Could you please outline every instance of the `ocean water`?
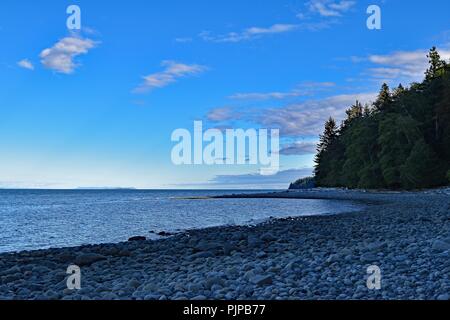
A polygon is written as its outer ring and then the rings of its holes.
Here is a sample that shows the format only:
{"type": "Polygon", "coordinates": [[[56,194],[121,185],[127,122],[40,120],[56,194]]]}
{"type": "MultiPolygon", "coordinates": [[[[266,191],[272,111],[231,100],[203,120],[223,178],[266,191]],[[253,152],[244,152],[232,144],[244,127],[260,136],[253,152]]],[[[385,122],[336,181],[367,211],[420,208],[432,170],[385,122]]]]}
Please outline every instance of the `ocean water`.
{"type": "Polygon", "coordinates": [[[169,232],[225,225],[245,225],[259,223],[271,217],[287,217],[328,214],[334,214],[359,210],[359,205],[349,202],[322,200],[274,199],[247,199],[193,200],[181,199],[185,197],[197,197],[236,193],[250,193],[255,191],[161,191],[113,190],[0,190],[0,252],[7,252],[76,246],[86,244],[113,243],[120,242],[137,235],[151,237],[150,231],[158,232],[163,231],[169,232]]]}

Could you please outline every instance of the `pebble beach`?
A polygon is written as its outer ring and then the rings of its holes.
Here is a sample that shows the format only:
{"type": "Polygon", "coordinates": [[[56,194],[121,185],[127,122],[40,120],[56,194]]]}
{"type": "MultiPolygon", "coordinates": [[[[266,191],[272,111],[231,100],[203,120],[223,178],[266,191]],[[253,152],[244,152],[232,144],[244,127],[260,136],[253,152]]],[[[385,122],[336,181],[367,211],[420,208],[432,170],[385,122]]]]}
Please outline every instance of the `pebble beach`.
{"type": "MultiPolygon", "coordinates": [[[[450,300],[450,189],[415,192],[374,192],[318,189],[310,190],[247,195],[253,198],[321,199],[348,200],[363,204],[362,211],[340,214],[270,220],[256,226],[230,226],[188,231],[157,240],[144,240],[138,237],[131,241],[114,244],[90,245],[79,247],[0,254],[0,299],[49,300],[221,300],[361,300],[369,299],[404,300],[450,300]],[[68,265],[78,265],[81,270],[81,290],[71,290],[66,287],[68,265]],[[367,284],[368,266],[378,266],[381,272],[380,290],[369,289],[367,284]]],[[[245,194],[225,197],[247,197],[245,194]]]]}

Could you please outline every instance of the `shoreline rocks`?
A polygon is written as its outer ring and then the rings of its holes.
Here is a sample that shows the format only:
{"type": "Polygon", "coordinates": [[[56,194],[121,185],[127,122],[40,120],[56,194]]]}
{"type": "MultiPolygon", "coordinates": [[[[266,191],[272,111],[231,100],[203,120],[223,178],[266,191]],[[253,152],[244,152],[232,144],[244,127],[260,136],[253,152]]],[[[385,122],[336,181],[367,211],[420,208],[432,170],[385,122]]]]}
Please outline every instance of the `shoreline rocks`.
{"type": "Polygon", "coordinates": [[[186,300],[222,299],[243,300],[336,299],[340,300],[365,299],[448,300],[450,289],[450,197],[444,192],[390,193],[373,193],[341,190],[329,191],[312,191],[273,193],[259,197],[335,199],[361,201],[367,205],[363,211],[337,215],[305,217],[272,220],[257,226],[231,226],[188,231],[152,241],[142,237],[134,237],[123,243],[0,254],[0,299],[75,300],[87,299],[102,300],[186,300]],[[81,290],[67,290],[67,266],[75,264],[81,268],[81,290]],[[381,273],[381,290],[371,290],[367,286],[369,266],[377,266],[381,273]]]}
{"type": "Polygon", "coordinates": [[[146,241],[147,239],[146,237],[142,236],[135,236],[128,239],[129,242],[138,241],[146,241]]]}

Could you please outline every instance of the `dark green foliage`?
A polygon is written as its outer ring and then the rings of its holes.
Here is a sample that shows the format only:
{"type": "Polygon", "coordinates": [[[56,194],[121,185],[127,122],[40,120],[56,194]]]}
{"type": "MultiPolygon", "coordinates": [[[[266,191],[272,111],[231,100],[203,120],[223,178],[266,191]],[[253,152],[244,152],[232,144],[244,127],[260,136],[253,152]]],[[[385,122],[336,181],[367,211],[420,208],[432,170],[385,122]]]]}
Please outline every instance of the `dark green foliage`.
{"type": "Polygon", "coordinates": [[[432,148],[422,138],[415,143],[413,148],[410,153],[409,157],[406,160],[405,164],[400,167],[401,185],[406,189],[427,188],[439,185],[444,183],[443,179],[439,180],[439,176],[443,177],[444,172],[439,172],[438,159],[432,148]]]}
{"type": "Polygon", "coordinates": [[[337,126],[335,121],[333,118],[329,118],[325,125],[324,134],[320,136],[320,141],[317,148],[317,153],[315,161],[317,165],[315,169],[315,176],[321,180],[325,179],[325,172],[327,175],[330,170],[329,165],[331,160],[324,159],[330,152],[333,147],[333,143],[337,140],[337,126]],[[324,163],[324,166],[319,166],[318,163],[324,163]],[[322,170],[324,173],[322,175],[322,170]]]}
{"type": "MultiPolygon", "coordinates": [[[[439,157],[446,159],[450,159],[450,69],[447,74],[443,77],[441,82],[443,86],[443,92],[442,97],[437,104],[436,121],[435,125],[438,131],[438,137],[437,141],[439,153],[439,157]]],[[[450,169],[450,164],[448,164],[447,169],[450,169]]]]}
{"type": "Polygon", "coordinates": [[[443,72],[443,70],[446,66],[446,62],[442,60],[441,59],[439,54],[437,51],[436,47],[433,47],[427,56],[429,59],[430,66],[426,73],[425,73],[427,81],[431,80],[436,77],[441,76],[443,72]]]}
{"type": "Polygon", "coordinates": [[[389,188],[402,188],[402,183],[400,175],[400,169],[408,158],[415,144],[416,140],[422,138],[422,135],[419,128],[419,123],[409,116],[404,116],[393,113],[383,117],[379,123],[378,138],[378,142],[381,147],[379,154],[379,162],[385,186],[389,188]]]}
{"type": "Polygon", "coordinates": [[[378,97],[372,106],[363,106],[358,102],[348,109],[346,119],[338,131],[335,121],[331,119],[327,121],[324,133],[321,138],[316,159],[315,178],[318,186],[329,187],[409,189],[425,188],[446,185],[450,179],[450,66],[442,60],[434,47],[429,53],[430,65],[423,83],[414,83],[408,89],[400,85],[392,91],[384,83],[378,97]]]}
{"type": "Polygon", "coordinates": [[[376,139],[377,129],[378,131],[377,123],[370,117],[359,117],[352,120],[352,123],[345,126],[342,130],[341,139],[345,149],[344,153],[340,184],[352,188],[368,188],[377,187],[377,182],[380,176],[380,172],[378,164],[378,158],[377,154],[379,149],[378,143],[376,139]]]}
{"type": "Polygon", "coordinates": [[[330,117],[328,121],[325,123],[325,127],[324,134],[320,136],[320,141],[318,146],[318,150],[319,152],[324,150],[328,148],[336,138],[337,136],[337,127],[336,123],[334,119],[330,117]]]}
{"type": "Polygon", "coordinates": [[[374,107],[376,111],[378,111],[382,112],[388,110],[392,104],[393,100],[389,87],[386,83],[384,83],[381,88],[380,92],[377,99],[374,104],[374,107]]]}
{"type": "Polygon", "coordinates": [[[300,179],[290,185],[289,189],[291,190],[306,189],[310,189],[315,188],[316,184],[315,183],[315,178],[313,177],[305,177],[307,178],[300,179]]]}

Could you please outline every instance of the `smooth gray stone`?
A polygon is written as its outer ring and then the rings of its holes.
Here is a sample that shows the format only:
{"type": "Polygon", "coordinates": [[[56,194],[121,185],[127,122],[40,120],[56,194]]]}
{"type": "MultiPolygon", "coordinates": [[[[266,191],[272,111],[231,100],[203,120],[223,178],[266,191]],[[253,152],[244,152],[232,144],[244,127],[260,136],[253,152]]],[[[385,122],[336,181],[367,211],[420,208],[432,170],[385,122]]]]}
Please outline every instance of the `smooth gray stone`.
{"type": "Polygon", "coordinates": [[[96,262],[108,259],[104,256],[99,254],[92,253],[88,253],[86,254],[82,254],[77,256],[75,259],[74,263],[79,266],[81,267],[83,266],[87,266],[91,265],[96,262]]]}
{"type": "Polygon", "coordinates": [[[272,276],[268,275],[266,276],[260,275],[256,275],[250,279],[250,281],[258,286],[271,285],[273,281],[272,276]]]}

